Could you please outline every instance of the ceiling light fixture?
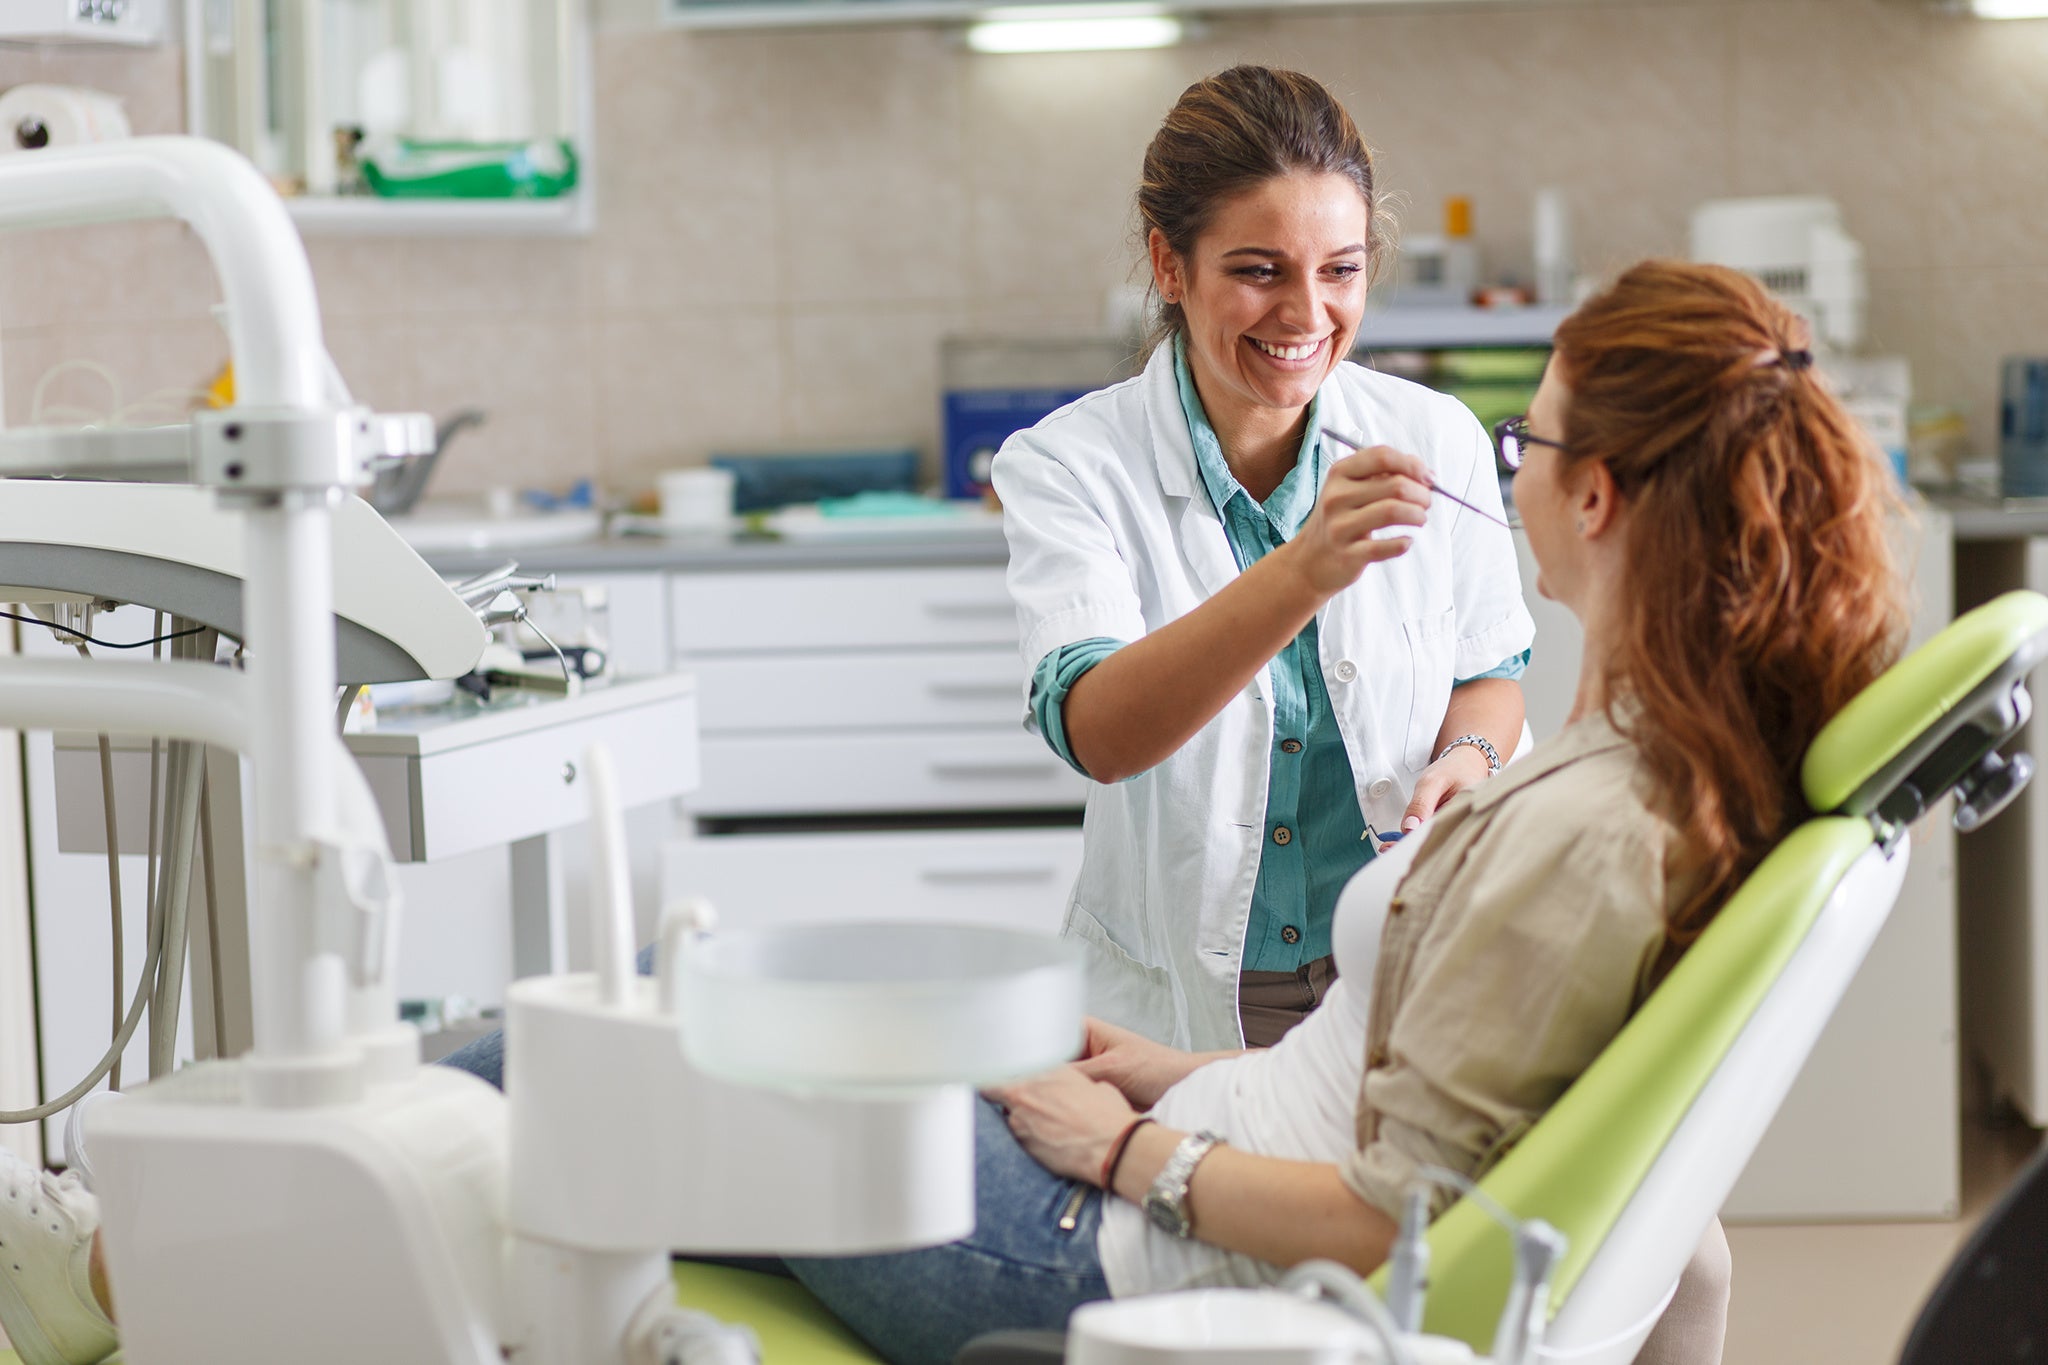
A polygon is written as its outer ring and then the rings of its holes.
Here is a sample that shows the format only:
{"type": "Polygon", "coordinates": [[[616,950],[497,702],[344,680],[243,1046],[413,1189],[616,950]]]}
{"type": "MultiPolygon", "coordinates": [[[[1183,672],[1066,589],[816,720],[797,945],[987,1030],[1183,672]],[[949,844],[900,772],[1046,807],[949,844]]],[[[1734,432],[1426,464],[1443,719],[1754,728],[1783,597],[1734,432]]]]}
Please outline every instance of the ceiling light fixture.
{"type": "Polygon", "coordinates": [[[967,29],[966,44],[973,51],[988,53],[1060,52],[1157,48],[1175,45],[1187,37],[1188,23],[1156,6],[1083,6],[1067,5],[995,9],[967,29]]]}
{"type": "Polygon", "coordinates": [[[2048,17],[2048,0],[1970,0],[1969,9],[1975,17],[1987,19],[2031,19],[2048,17]]]}

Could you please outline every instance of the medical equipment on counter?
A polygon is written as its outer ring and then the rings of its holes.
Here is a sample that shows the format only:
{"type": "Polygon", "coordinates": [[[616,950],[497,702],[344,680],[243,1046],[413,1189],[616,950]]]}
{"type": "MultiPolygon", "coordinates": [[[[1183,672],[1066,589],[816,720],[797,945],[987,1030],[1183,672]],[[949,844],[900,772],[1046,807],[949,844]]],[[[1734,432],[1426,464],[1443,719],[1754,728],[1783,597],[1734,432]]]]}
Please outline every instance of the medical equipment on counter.
{"type": "Polygon", "coordinates": [[[1837,350],[1853,350],[1862,339],[1868,291],[1862,246],[1842,230],[1840,208],[1829,198],[1814,196],[1779,196],[1708,201],[1694,210],[1691,229],[1691,259],[1736,268],[1756,276],[1789,307],[1808,319],[1820,344],[1837,350]]]}
{"type": "Polygon", "coordinates": [[[957,1238],[972,1221],[972,1084],[1042,1069],[1071,1055],[1080,1038],[1081,966],[1069,947],[1048,938],[963,928],[901,945],[887,976],[904,985],[886,1052],[843,1053],[868,1028],[874,993],[858,980],[819,980],[794,930],[720,935],[683,910],[664,918],[661,978],[634,977],[617,795],[603,750],[585,754],[603,890],[593,922],[598,972],[517,982],[508,1005],[509,1067],[503,1096],[466,1074],[417,1065],[417,1035],[399,1022],[390,989],[396,906],[384,833],[367,783],[334,734],[333,539],[337,490],[367,481],[381,424],[349,403],[322,348],[309,268],[280,201],[245,159],[200,138],[150,138],[0,164],[0,227],[172,215],[194,227],[223,281],[239,402],[178,433],[0,436],[0,469],[20,474],[189,460],[195,479],[241,510],[244,675],[185,660],[111,668],[60,660],[0,659],[0,715],[14,725],[165,734],[246,752],[254,775],[253,1048],[245,1058],[196,1064],[91,1111],[82,1123],[102,1199],[104,1252],[121,1307],[124,1358],[141,1365],[391,1360],[562,1365],[668,1359],[701,1323],[674,1308],[666,1270],[670,1249],[842,1252],[904,1248],[957,1238]],[[698,992],[737,976],[801,1002],[818,1034],[736,1038],[720,1017],[678,1023],[698,992]],[[720,1082],[699,1065],[742,1071],[767,1057],[786,1091],[720,1082]],[[610,1151],[588,1159],[590,1116],[612,1124],[610,1151]]]}

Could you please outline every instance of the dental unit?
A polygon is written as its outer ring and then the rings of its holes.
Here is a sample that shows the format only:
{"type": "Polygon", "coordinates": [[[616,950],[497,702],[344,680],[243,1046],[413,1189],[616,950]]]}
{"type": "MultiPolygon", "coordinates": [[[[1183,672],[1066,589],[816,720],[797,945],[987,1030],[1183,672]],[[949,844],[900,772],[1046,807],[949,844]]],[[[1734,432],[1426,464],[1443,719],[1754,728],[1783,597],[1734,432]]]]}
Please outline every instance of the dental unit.
{"type": "MultiPolygon", "coordinates": [[[[126,1359],[136,1365],[350,1365],[371,1359],[458,1365],[699,1365],[755,1359],[751,1335],[677,1304],[670,1254],[832,1254],[904,1249],[956,1240],[973,1225],[973,1087],[1046,1069],[1073,1056],[1081,1036],[1082,969],[1069,944],[1005,930],[923,924],[724,931],[702,901],[669,906],[659,918],[654,976],[637,975],[616,765],[602,747],[582,755],[593,842],[592,971],[521,978],[508,989],[506,1090],[421,1061],[392,993],[400,906],[387,831],[370,785],[336,733],[337,685],[464,673],[482,651],[485,622],[523,617],[522,592],[542,586],[510,566],[451,587],[349,491],[432,443],[425,418],[373,415],[353,403],[326,357],[306,255],[277,196],[241,156],[202,139],[164,136],[8,159],[0,168],[0,229],[171,215],[193,226],[220,273],[238,401],[181,427],[132,432],[0,431],[0,601],[142,604],[243,642],[245,672],[185,657],[113,668],[77,660],[0,658],[0,724],[168,737],[243,754],[253,775],[249,963],[253,1042],[246,1054],[170,1069],[82,1118],[126,1359]]],[[[2048,652],[2048,601],[2021,594],[1958,621],[1936,666],[1907,661],[1824,734],[1806,768],[1815,819],[1785,842],[1582,1082],[1477,1187],[1432,1224],[1420,1196],[1402,1224],[1383,1301],[1345,1270],[1311,1262],[1273,1290],[1198,1291],[1087,1305],[1053,1351],[1075,1365],[1195,1365],[1221,1361],[1535,1365],[1539,1359],[1628,1360],[1883,919],[1903,873],[1905,827],[1953,788],[1969,821],[1987,819],[2027,778],[1994,752],[2026,716],[2025,673],[2048,652]],[[1486,1222],[1489,1198],[1513,1210],[1510,1235],[1486,1222]]]]}

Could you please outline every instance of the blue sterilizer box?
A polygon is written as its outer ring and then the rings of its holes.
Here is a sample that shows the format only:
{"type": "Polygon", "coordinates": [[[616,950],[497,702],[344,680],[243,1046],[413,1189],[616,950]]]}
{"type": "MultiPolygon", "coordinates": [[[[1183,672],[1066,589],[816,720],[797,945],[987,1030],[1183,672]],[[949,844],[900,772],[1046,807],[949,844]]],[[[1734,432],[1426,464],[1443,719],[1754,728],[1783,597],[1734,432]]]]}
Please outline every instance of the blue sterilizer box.
{"type": "Polygon", "coordinates": [[[1131,376],[1138,367],[1137,348],[1128,340],[1099,338],[1067,339],[949,338],[942,342],[944,485],[948,497],[977,498],[988,492],[993,457],[1006,439],[1081,396],[1131,376]]]}

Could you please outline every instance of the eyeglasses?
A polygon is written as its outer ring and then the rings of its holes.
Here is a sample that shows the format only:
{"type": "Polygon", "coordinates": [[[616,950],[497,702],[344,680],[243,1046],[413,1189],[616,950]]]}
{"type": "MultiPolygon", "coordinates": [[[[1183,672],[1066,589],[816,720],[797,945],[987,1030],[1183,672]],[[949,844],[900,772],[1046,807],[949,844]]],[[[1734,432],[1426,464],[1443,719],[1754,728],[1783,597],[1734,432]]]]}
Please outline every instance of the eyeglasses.
{"type": "Polygon", "coordinates": [[[1562,451],[1569,449],[1563,443],[1535,436],[1530,431],[1527,416],[1523,415],[1505,419],[1494,426],[1493,433],[1497,451],[1502,464],[1509,470],[1519,470],[1524,460],[1527,447],[1531,445],[1545,445],[1562,451]]]}

